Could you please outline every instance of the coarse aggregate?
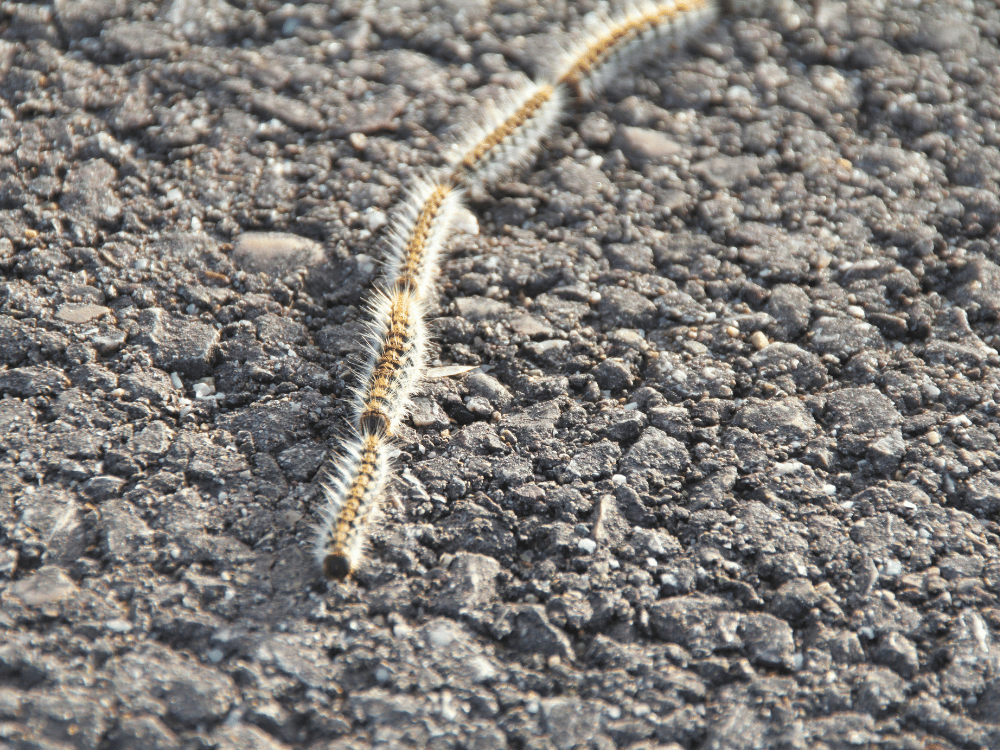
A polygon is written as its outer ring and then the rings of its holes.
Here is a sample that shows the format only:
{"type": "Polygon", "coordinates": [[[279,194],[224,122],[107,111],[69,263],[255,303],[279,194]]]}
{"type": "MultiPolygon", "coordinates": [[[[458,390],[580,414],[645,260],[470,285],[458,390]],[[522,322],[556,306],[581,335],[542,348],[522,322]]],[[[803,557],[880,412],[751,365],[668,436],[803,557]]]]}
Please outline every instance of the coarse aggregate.
{"type": "Polygon", "coordinates": [[[983,750],[1000,747],[1000,13],[992,2],[729,2],[705,35],[613,81],[596,101],[573,106],[532,166],[470,204],[436,281],[434,365],[478,368],[424,383],[400,440],[399,481],[355,581],[327,584],[312,557],[319,471],[345,433],[367,292],[378,274],[382,232],[411,177],[441,164],[450,142],[483,104],[530,75],[599,4],[593,0],[343,0],[331,4],[266,0],[56,0],[48,4],[0,2],[0,745],[18,750],[453,748],[457,750],[983,750]]]}

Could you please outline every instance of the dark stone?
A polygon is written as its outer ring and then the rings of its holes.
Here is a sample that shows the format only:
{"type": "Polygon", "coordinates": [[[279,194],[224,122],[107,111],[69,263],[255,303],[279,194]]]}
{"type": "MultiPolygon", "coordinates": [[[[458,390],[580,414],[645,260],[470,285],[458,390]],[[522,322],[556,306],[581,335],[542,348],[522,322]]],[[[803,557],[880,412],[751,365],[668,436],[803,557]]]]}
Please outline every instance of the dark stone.
{"type": "Polygon", "coordinates": [[[984,258],[977,258],[970,261],[963,270],[954,276],[949,294],[949,298],[966,311],[972,319],[983,318],[995,319],[1000,316],[1000,266],[993,262],[984,258]]]}
{"type": "Polygon", "coordinates": [[[647,427],[639,439],[620,460],[618,465],[619,471],[627,476],[633,473],[638,474],[663,484],[673,480],[685,472],[690,462],[690,458],[687,450],[682,443],[654,427],[647,427]]]}
{"type": "Polygon", "coordinates": [[[60,371],[43,365],[17,368],[0,372],[0,394],[7,394],[21,398],[28,398],[36,396],[57,394],[70,385],[69,379],[60,371]]]}
{"type": "Polygon", "coordinates": [[[694,511],[709,508],[722,508],[736,483],[738,473],[737,468],[733,466],[726,466],[695,485],[690,490],[689,508],[694,511]]]}
{"type": "Polygon", "coordinates": [[[98,224],[113,226],[122,218],[123,206],[115,189],[118,179],[115,169],[103,159],[94,159],[74,168],[68,173],[59,203],[61,209],[74,218],[98,224]]]}
{"type": "Polygon", "coordinates": [[[55,604],[77,593],[79,589],[72,580],[64,573],[62,569],[54,565],[46,565],[12,584],[9,589],[9,594],[27,606],[32,607],[42,607],[55,604]]]}
{"type": "Polygon", "coordinates": [[[496,600],[496,580],[501,570],[500,564],[492,557],[464,552],[458,552],[448,569],[448,575],[443,589],[431,599],[429,606],[430,611],[452,617],[468,614],[478,615],[496,600]]]}
{"type": "Polygon", "coordinates": [[[629,328],[648,329],[654,324],[658,316],[658,308],[654,303],[634,290],[615,286],[601,286],[599,290],[601,297],[597,311],[599,322],[603,329],[608,330],[616,328],[629,328]]]}
{"type": "Polygon", "coordinates": [[[179,741],[174,733],[155,717],[146,715],[135,717],[124,717],[119,721],[117,729],[112,732],[114,746],[126,750],[172,750],[179,746],[179,741]]]}
{"type": "Polygon", "coordinates": [[[69,374],[70,380],[73,386],[91,391],[100,389],[107,393],[118,386],[118,376],[110,370],[103,366],[95,364],[82,364],[72,370],[69,374]]]}
{"type": "Polygon", "coordinates": [[[744,616],[741,626],[741,633],[746,645],[747,655],[752,664],[766,668],[781,668],[789,670],[793,669],[795,664],[795,643],[791,628],[787,622],[771,615],[760,613],[752,613],[744,616]]]}
{"type": "Polygon", "coordinates": [[[874,720],[870,715],[851,712],[841,712],[828,717],[817,718],[807,722],[807,730],[812,738],[817,742],[822,742],[831,750],[856,750],[869,746],[876,736],[874,729],[874,720]]]}
{"type": "Polygon", "coordinates": [[[618,392],[630,388],[634,382],[634,377],[630,367],[623,360],[610,358],[603,361],[594,371],[593,375],[598,384],[602,389],[614,392],[618,392]]]}
{"type": "Polygon", "coordinates": [[[754,156],[733,157],[729,156],[716,156],[691,165],[691,172],[701,177],[712,187],[718,189],[730,189],[741,183],[754,180],[760,177],[760,171],[759,160],[754,156]]]}
{"type": "Polygon", "coordinates": [[[730,242],[739,248],[739,258],[748,276],[754,274],[771,281],[781,281],[800,285],[810,272],[810,268],[819,251],[813,239],[805,235],[789,233],[785,230],[758,222],[742,222],[730,231],[730,242]]]}
{"type": "Polygon", "coordinates": [[[501,432],[505,429],[509,430],[515,437],[519,445],[525,445],[529,446],[538,441],[550,439],[554,433],[556,420],[560,416],[558,406],[552,403],[543,403],[516,414],[512,414],[504,417],[499,426],[501,432]]]}
{"type": "Polygon", "coordinates": [[[268,119],[275,118],[298,130],[308,131],[321,129],[325,125],[322,116],[317,110],[300,100],[265,91],[255,91],[250,98],[251,109],[256,113],[268,119]]]}
{"type": "Polygon", "coordinates": [[[101,37],[104,49],[110,56],[128,59],[140,59],[165,58],[184,49],[187,45],[173,37],[171,27],[164,24],[153,22],[127,22],[114,25],[104,30],[101,37]]]}
{"type": "Polygon", "coordinates": [[[98,747],[112,718],[103,691],[72,686],[66,686],[50,690],[33,692],[26,702],[25,711],[31,717],[30,722],[33,728],[48,739],[82,749],[98,747]]]}
{"type": "Polygon", "coordinates": [[[873,661],[878,664],[884,664],[905,679],[911,679],[919,669],[920,662],[917,650],[913,642],[903,635],[895,632],[889,632],[881,638],[872,655],[873,661]]]}
{"type": "Polygon", "coordinates": [[[179,725],[193,729],[200,724],[221,722],[227,715],[236,698],[235,687],[230,677],[219,670],[203,666],[192,660],[178,660],[176,653],[158,644],[148,644],[138,649],[115,658],[109,665],[112,688],[125,709],[132,713],[151,699],[157,701],[168,716],[179,725]]]}
{"type": "Polygon", "coordinates": [[[804,578],[796,578],[781,585],[770,605],[771,611],[777,616],[794,624],[802,622],[809,612],[819,601],[819,597],[810,581],[804,578]]]}
{"type": "Polygon", "coordinates": [[[554,294],[545,293],[536,296],[534,309],[541,312],[552,325],[564,331],[571,331],[577,329],[582,319],[592,313],[589,304],[571,299],[565,299],[554,294]]]}
{"type": "Polygon", "coordinates": [[[743,428],[759,436],[771,445],[789,446],[800,445],[815,437],[819,432],[818,426],[810,413],[798,399],[786,398],[766,401],[748,398],[735,414],[733,421],[734,426],[743,428]]]}
{"type": "Polygon", "coordinates": [[[864,321],[846,315],[842,317],[825,316],[818,318],[813,324],[810,334],[810,342],[813,348],[821,354],[829,354],[837,357],[842,361],[847,361],[850,357],[863,351],[887,349],[879,329],[864,321]]]}
{"type": "Polygon", "coordinates": [[[118,498],[110,499],[101,506],[100,519],[96,528],[102,551],[111,561],[120,562],[133,561],[137,559],[148,559],[155,556],[155,549],[151,548],[152,532],[129,502],[118,498]]]}
{"type": "Polygon", "coordinates": [[[572,458],[559,473],[560,482],[568,483],[578,479],[589,481],[610,477],[621,454],[621,450],[618,445],[607,440],[603,440],[598,443],[587,447],[575,454],[572,458]]]}
{"type": "Polygon", "coordinates": [[[505,409],[512,400],[512,396],[505,386],[496,379],[488,374],[475,369],[465,377],[464,383],[471,394],[485,398],[499,410],[505,409]]]}
{"type": "Polygon", "coordinates": [[[156,308],[142,311],[138,319],[139,331],[134,337],[135,344],[148,348],[157,367],[169,373],[176,371],[191,379],[197,379],[210,375],[219,340],[219,333],[212,327],[199,322],[176,318],[166,311],[156,308]]]}
{"type": "Polygon", "coordinates": [[[692,427],[692,420],[687,410],[677,406],[654,406],[649,409],[649,421],[652,426],[664,432],[669,436],[681,441],[685,441],[689,438],[692,427]]]}
{"type": "Polygon", "coordinates": [[[370,134],[385,130],[393,130],[399,116],[410,102],[411,98],[402,86],[392,85],[376,96],[359,100],[341,108],[336,115],[335,121],[330,124],[330,136],[341,137],[355,133],[370,134]]]}
{"type": "Polygon", "coordinates": [[[127,0],[55,0],[54,7],[56,20],[69,39],[78,39],[97,36],[107,21],[125,14],[127,7],[127,0]]]}
{"type": "Polygon", "coordinates": [[[25,359],[32,348],[31,329],[15,319],[5,315],[0,315],[0,364],[12,365],[18,365],[25,359]]]}
{"type": "Polygon", "coordinates": [[[454,304],[458,314],[462,318],[473,323],[484,321],[505,320],[511,317],[511,308],[507,303],[479,296],[463,297],[455,300],[454,304]]]}
{"type": "MultiPolygon", "coordinates": [[[[720,631],[719,624],[720,615],[724,614],[729,615],[731,607],[726,601],[718,597],[694,595],[669,599],[665,602],[655,604],[649,608],[649,622],[653,633],[662,640],[680,645],[687,649],[700,658],[710,655],[716,648],[726,645],[726,639],[720,631]]],[[[737,640],[728,645],[739,645],[737,640]]]]}
{"type": "Polygon", "coordinates": [[[635,243],[629,244],[612,244],[604,248],[604,253],[611,267],[615,269],[620,269],[642,273],[650,273],[654,271],[653,254],[651,247],[635,243]]]}
{"type": "Polygon", "coordinates": [[[574,657],[572,645],[567,635],[548,620],[543,607],[539,605],[524,604],[522,605],[513,605],[511,609],[514,619],[512,632],[507,641],[511,647],[523,653],[538,654],[545,656],[558,656],[567,661],[572,661],[574,657]]]}
{"type": "Polygon", "coordinates": [[[258,339],[264,346],[285,349],[294,345],[306,343],[309,330],[302,324],[290,318],[269,313],[265,313],[254,320],[258,339]]]}
{"type": "Polygon", "coordinates": [[[476,422],[462,428],[450,443],[459,448],[466,450],[475,455],[487,455],[502,452],[506,447],[504,443],[499,437],[494,427],[484,422],[476,422]]]}
{"type": "Polygon", "coordinates": [[[839,433],[863,433],[882,434],[899,426],[902,418],[892,401],[877,390],[869,387],[843,389],[830,394],[827,399],[825,420],[829,425],[837,427],[839,433]]]}
{"type": "Polygon", "coordinates": [[[125,482],[125,480],[119,477],[101,475],[94,477],[86,481],[82,488],[83,492],[97,502],[101,502],[111,498],[117,496],[125,482]]]}
{"type": "Polygon", "coordinates": [[[171,379],[168,374],[159,369],[136,369],[122,376],[119,381],[119,385],[131,401],[146,399],[155,406],[161,406],[166,403],[171,396],[176,393],[171,379]]]}
{"type": "Polygon", "coordinates": [[[601,713],[598,706],[590,704],[577,698],[566,697],[546,698],[541,702],[545,726],[549,737],[557,750],[571,750],[585,746],[591,742],[599,729],[601,721],[601,713]]]}
{"type": "Polygon", "coordinates": [[[18,524],[13,531],[13,536],[23,544],[30,542],[43,550],[48,561],[61,565],[67,565],[77,560],[83,553],[87,543],[87,531],[74,494],[55,485],[38,488],[31,492],[22,494],[17,503],[19,514],[18,524]]]}
{"type": "Polygon", "coordinates": [[[982,517],[991,517],[1000,511],[1000,473],[996,472],[985,471],[970,478],[962,483],[961,496],[964,507],[982,517]]]}
{"type": "Polygon", "coordinates": [[[278,454],[277,461],[289,479],[298,482],[307,482],[316,474],[328,452],[325,446],[307,441],[292,446],[278,454]]]}
{"type": "Polygon", "coordinates": [[[771,327],[770,334],[779,341],[793,341],[803,334],[808,326],[810,318],[811,302],[803,289],[798,286],[786,284],[781,284],[773,288],[765,310],[777,321],[771,327]]]}
{"type": "Polygon", "coordinates": [[[864,676],[857,686],[857,696],[856,705],[857,709],[875,718],[899,707],[906,699],[905,685],[903,681],[896,673],[884,668],[872,668],[864,676]]]}
{"type": "Polygon", "coordinates": [[[629,442],[638,438],[647,425],[647,417],[640,411],[634,410],[620,413],[612,416],[609,422],[600,432],[609,439],[617,443],[629,442]]]}
{"type": "Polygon", "coordinates": [[[985,564],[983,558],[978,555],[954,555],[938,562],[941,577],[948,581],[953,581],[960,578],[978,577],[982,574],[985,564]]]}
{"type": "Polygon", "coordinates": [[[234,435],[243,430],[252,432],[255,447],[260,451],[273,453],[285,449],[295,443],[298,436],[304,437],[308,432],[305,405],[300,401],[283,400],[268,403],[256,404],[240,411],[221,415],[217,419],[217,425],[234,435]]]}
{"type": "Polygon", "coordinates": [[[211,737],[212,745],[216,750],[283,750],[287,745],[276,740],[268,733],[257,727],[241,723],[231,724],[227,723],[213,730],[211,737]]]}
{"type": "Polygon", "coordinates": [[[751,360],[762,383],[768,383],[783,389],[790,395],[817,391],[825,385],[829,379],[826,369],[816,355],[791,343],[773,343],[752,355],[751,360]]]}

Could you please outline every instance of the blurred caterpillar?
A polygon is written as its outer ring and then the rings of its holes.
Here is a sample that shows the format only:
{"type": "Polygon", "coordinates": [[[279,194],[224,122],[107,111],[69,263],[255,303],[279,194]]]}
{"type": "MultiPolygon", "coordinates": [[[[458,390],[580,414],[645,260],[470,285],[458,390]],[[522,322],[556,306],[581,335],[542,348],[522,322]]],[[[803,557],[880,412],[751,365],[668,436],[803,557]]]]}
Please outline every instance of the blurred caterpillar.
{"type": "Polygon", "coordinates": [[[566,102],[572,95],[587,101],[624,70],[658,50],[661,43],[677,44],[712,21],[716,13],[715,0],[671,0],[632,4],[615,16],[598,16],[577,40],[567,44],[548,74],[487,106],[478,123],[457,140],[440,175],[416,182],[390,230],[390,253],[385,273],[368,306],[372,318],[366,342],[368,353],[355,392],[353,432],[321,486],[326,501],[316,543],[316,558],[329,579],[345,579],[356,571],[362,557],[368,528],[389,480],[394,431],[409,412],[411,393],[425,371],[426,326],[424,320],[424,301],[431,295],[439,257],[452,230],[452,225],[465,193],[482,194],[528,164],[544,139],[560,119],[566,102]]]}

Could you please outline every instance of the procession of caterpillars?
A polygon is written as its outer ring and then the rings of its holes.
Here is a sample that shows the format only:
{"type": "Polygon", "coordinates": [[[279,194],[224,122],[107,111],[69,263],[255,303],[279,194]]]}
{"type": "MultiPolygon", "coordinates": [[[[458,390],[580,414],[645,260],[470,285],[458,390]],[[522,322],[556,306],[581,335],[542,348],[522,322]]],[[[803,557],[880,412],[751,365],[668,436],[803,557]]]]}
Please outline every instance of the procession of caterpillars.
{"type": "Polygon", "coordinates": [[[394,435],[408,411],[411,394],[426,368],[426,328],[424,314],[441,254],[466,193],[488,191],[527,163],[559,119],[566,101],[573,95],[586,102],[620,72],[707,25],[716,15],[714,0],[668,0],[632,5],[614,16],[596,19],[581,38],[568,45],[548,74],[490,105],[477,126],[458,140],[442,172],[411,187],[390,235],[390,255],[383,278],[369,301],[370,316],[366,361],[362,364],[355,393],[352,432],[322,488],[326,501],[316,543],[316,557],[328,579],[345,579],[356,571],[362,556],[369,524],[385,493],[389,478],[394,435]]]}

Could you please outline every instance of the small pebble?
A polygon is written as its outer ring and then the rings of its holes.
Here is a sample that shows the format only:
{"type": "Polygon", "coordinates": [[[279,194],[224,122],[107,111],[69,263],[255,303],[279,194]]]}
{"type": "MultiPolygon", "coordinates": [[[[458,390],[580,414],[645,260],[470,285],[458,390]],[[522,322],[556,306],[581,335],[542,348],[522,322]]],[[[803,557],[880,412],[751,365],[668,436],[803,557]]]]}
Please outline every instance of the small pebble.
{"type": "Polygon", "coordinates": [[[194,384],[192,389],[196,397],[200,399],[206,398],[214,393],[215,390],[214,385],[204,382],[199,382],[194,384]]]}
{"type": "Polygon", "coordinates": [[[372,232],[376,231],[388,223],[388,219],[386,213],[380,209],[375,207],[369,207],[364,213],[367,227],[372,232]]]}

